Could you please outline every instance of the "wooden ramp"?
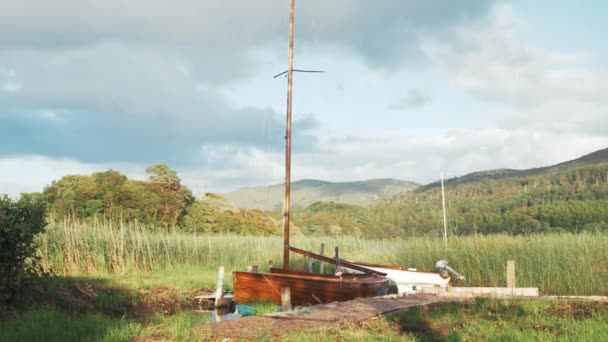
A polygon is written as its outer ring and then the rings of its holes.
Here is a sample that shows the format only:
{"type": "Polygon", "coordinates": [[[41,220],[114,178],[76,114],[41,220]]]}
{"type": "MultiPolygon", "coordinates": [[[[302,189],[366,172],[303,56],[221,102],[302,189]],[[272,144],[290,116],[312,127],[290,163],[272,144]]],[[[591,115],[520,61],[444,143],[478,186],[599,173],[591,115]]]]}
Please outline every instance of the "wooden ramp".
{"type": "Polygon", "coordinates": [[[358,322],[369,319],[375,316],[413,307],[431,304],[439,301],[438,295],[416,294],[403,297],[385,297],[361,298],[345,302],[337,302],[301,308],[292,312],[266,314],[264,317],[248,317],[231,321],[227,321],[205,324],[198,328],[215,338],[254,338],[261,335],[279,336],[291,332],[301,330],[325,329],[339,324],[358,322]]]}

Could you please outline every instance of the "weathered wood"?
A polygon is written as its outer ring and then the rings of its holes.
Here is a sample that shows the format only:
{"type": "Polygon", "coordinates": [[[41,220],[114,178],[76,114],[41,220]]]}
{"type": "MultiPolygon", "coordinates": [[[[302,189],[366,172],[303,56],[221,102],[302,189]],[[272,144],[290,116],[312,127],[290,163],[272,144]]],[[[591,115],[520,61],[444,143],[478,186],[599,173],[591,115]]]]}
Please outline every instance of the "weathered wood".
{"type": "MultiPolygon", "coordinates": [[[[324,273],[324,262],[322,261],[320,261],[319,268],[319,273],[322,274],[324,273]]],[[[320,255],[323,256],[324,256],[325,252],[325,244],[323,243],[321,243],[320,255]]]]}
{"type": "Polygon", "coordinates": [[[558,300],[562,300],[581,301],[604,302],[608,303],[608,296],[542,296],[541,298],[545,299],[558,300]]]}
{"type": "Polygon", "coordinates": [[[220,305],[222,296],[223,296],[223,291],[224,271],[224,266],[220,266],[218,270],[218,274],[216,287],[215,300],[215,307],[217,307],[220,305]]]}
{"type": "MultiPolygon", "coordinates": [[[[345,260],[339,260],[340,265],[348,268],[354,270],[362,272],[366,274],[373,274],[382,276],[386,276],[386,273],[381,272],[357,265],[345,260]]],[[[335,264],[339,261],[335,259],[323,256],[310,252],[294,247],[290,247],[290,250],[294,252],[302,255],[311,257],[318,260],[327,262],[333,264],[335,264]]]]}
{"type": "Polygon", "coordinates": [[[282,311],[285,312],[291,311],[292,306],[291,305],[291,298],[290,289],[291,288],[287,287],[285,288],[281,288],[281,299],[282,311]]]}
{"type": "Polygon", "coordinates": [[[417,294],[398,298],[362,298],[350,301],[316,305],[289,312],[274,313],[268,314],[263,317],[248,317],[237,320],[205,324],[198,328],[207,333],[214,339],[223,338],[255,338],[262,335],[280,336],[294,331],[326,329],[341,324],[364,321],[377,316],[413,307],[431,304],[439,301],[438,296],[417,294]]]}
{"type": "Polygon", "coordinates": [[[264,301],[272,301],[278,305],[281,305],[280,289],[284,287],[290,287],[292,305],[307,305],[337,301],[346,301],[355,298],[376,296],[387,292],[389,279],[380,276],[370,275],[363,275],[338,277],[333,275],[325,275],[303,272],[298,272],[293,270],[271,269],[271,273],[233,272],[234,301],[238,304],[245,304],[264,301]]]}
{"type": "Polygon", "coordinates": [[[337,246],[335,246],[335,254],[334,258],[336,261],[335,267],[335,271],[336,273],[341,272],[343,271],[341,266],[340,264],[339,251],[339,247],[337,246]]]}
{"type": "Polygon", "coordinates": [[[508,260],[507,263],[507,287],[510,288],[515,288],[516,286],[515,262],[514,260],[508,260]]]}
{"type": "Polygon", "coordinates": [[[420,290],[421,293],[430,294],[434,294],[440,297],[463,298],[484,298],[488,297],[493,298],[533,297],[539,297],[538,288],[518,288],[496,287],[450,287],[446,288],[430,287],[423,287],[420,290]]]}
{"type": "Polygon", "coordinates": [[[307,269],[308,272],[311,273],[313,272],[313,262],[311,258],[310,257],[306,257],[307,269]]]}

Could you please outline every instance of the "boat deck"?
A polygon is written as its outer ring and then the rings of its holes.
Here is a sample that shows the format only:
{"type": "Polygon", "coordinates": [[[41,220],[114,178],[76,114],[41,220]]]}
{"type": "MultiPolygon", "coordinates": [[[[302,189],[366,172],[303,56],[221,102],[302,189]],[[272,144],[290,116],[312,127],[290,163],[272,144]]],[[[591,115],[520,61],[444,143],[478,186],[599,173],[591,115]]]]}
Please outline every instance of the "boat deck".
{"type": "Polygon", "coordinates": [[[413,307],[431,304],[440,301],[439,296],[427,294],[416,294],[403,297],[387,297],[361,298],[344,302],[336,302],[305,307],[295,311],[289,312],[268,314],[262,317],[246,317],[241,319],[205,324],[198,328],[216,338],[237,338],[241,339],[254,338],[261,335],[280,336],[289,332],[315,329],[320,330],[347,323],[357,323],[381,315],[413,307]]]}

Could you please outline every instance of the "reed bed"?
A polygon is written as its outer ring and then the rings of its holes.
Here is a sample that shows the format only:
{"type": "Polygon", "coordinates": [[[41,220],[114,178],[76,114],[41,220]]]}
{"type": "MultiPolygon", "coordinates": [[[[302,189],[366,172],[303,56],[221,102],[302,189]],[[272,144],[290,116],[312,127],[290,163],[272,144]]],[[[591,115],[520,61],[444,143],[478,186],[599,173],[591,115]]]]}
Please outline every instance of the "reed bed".
{"type": "MultiPolygon", "coordinates": [[[[58,275],[81,275],[118,274],[165,269],[176,267],[193,266],[200,268],[214,268],[221,264],[230,269],[244,269],[248,265],[259,265],[263,270],[271,260],[278,266],[282,261],[283,238],[279,236],[205,235],[200,235],[177,232],[152,231],[149,227],[137,224],[126,224],[112,225],[107,223],[72,221],[68,220],[49,224],[45,234],[40,236],[39,243],[43,269],[58,275]]],[[[294,237],[291,244],[307,250],[319,252],[321,242],[326,244],[326,254],[334,256],[334,246],[339,246],[341,255],[361,257],[367,259],[376,259],[387,253],[396,252],[400,245],[396,242],[377,240],[365,240],[355,237],[294,237]]],[[[293,259],[294,264],[304,265],[304,259],[294,254],[293,259]]]]}
{"type": "MultiPolygon", "coordinates": [[[[300,236],[292,238],[292,244],[300,248],[318,252],[322,242],[326,244],[326,254],[333,256],[335,245],[340,247],[340,256],[345,258],[423,268],[431,268],[437,260],[447,259],[454,268],[465,275],[466,280],[457,284],[464,286],[506,286],[506,261],[510,259],[516,261],[517,285],[524,287],[538,287],[543,294],[582,295],[607,295],[608,288],[608,234],[554,234],[514,237],[503,235],[462,237],[450,239],[447,246],[440,239],[424,238],[381,240],[366,240],[355,237],[306,237],[300,236]]],[[[137,224],[112,224],[100,222],[66,221],[51,223],[46,232],[38,238],[43,269],[59,275],[85,275],[118,274],[153,271],[187,267],[210,270],[222,264],[228,269],[243,269],[248,265],[259,265],[263,271],[271,259],[278,266],[282,259],[282,236],[199,235],[176,232],[154,231],[147,227],[137,224]]],[[[294,255],[291,263],[301,267],[305,264],[303,258],[294,255]]]]}
{"type": "Polygon", "coordinates": [[[608,234],[549,234],[547,235],[515,236],[500,235],[463,237],[451,239],[446,247],[443,241],[436,239],[419,238],[413,240],[402,250],[387,261],[403,265],[428,265],[439,259],[447,259],[453,267],[465,275],[466,279],[462,286],[506,286],[506,260],[514,260],[516,265],[516,281],[518,287],[538,287],[541,294],[562,295],[608,295],[608,234]]]}

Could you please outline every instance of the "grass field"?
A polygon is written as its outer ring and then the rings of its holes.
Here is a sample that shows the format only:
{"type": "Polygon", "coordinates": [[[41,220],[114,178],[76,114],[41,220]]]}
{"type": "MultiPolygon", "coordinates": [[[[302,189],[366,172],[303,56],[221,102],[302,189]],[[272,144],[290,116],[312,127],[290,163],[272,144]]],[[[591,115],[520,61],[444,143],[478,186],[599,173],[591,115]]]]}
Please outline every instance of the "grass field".
{"type": "MultiPolygon", "coordinates": [[[[57,276],[39,280],[25,287],[22,301],[0,316],[0,340],[15,341],[43,340],[48,341],[136,341],[155,340],[186,341],[207,339],[193,328],[211,319],[194,312],[195,305],[190,299],[194,293],[214,288],[217,266],[224,265],[228,271],[256,263],[264,270],[269,260],[281,260],[282,237],[222,236],[206,236],[161,232],[152,233],[144,227],[136,225],[115,226],[77,222],[62,222],[51,225],[39,241],[42,266],[57,276]]],[[[403,240],[365,240],[354,237],[294,237],[293,245],[317,252],[322,241],[333,255],[333,246],[339,246],[341,257],[428,268],[440,259],[448,259],[452,266],[468,277],[461,286],[504,285],[506,260],[515,259],[519,286],[538,286],[544,294],[605,294],[608,281],[608,235],[573,234],[520,237],[497,236],[454,238],[445,246],[441,240],[422,238],[403,240]]],[[[359,325],[334,328],[324,332],[295,332],[283,339],[291,341],[324,341],[330,339],[365,341],[464,340],[567,340],[596,341],[608,328],[608,306],[600,305],[538,301],[513,302],[484,300],[473,304],[443,304],[411,310],[359,325]]],[[[305,264],[303,258],[294,256],[292,263],[303,268],[305,264]]],[[[263,312],[273,309],[261,304],[258,311],[263,312]]],[[[261,335],[258,340],[270,340],[269,336],[261,335]]]]}
{"type": "MultiPolygon", "coordinates": [[[[514,237],[503,235],[462,237],[450,239],[447,247],[440,239],[418,238],[403,240],[365,240],[354,237],[294,237],[291,243],[303,249],[318,251],[321,243],[325,243],[329,254],[333,254],[333,246],[339,246],[341,257],[381,263],[404,265],[421,268],[431,268],[437,260],[447,259],[454,268],[466,276],[463,286],[500,286],[506,284],[506,260],[516,260],[517,280],[518,286],[538,287],[542,294],[581,295],[599,295],[608,292],[608,235],[596,234],[560,234],[556,235],[535,235],[524,237],[514,237]]],[[[206,236],[178,233],[152,233],[139,225],[110,225],[64,222],[51,225],[46,233],[40,240],[42,263],[45,269],[57,275],[126,275],[136,273],[155,272],[179,268],[212,272],[221,264],[228,270],[245,269],[247,265],[259,265],[262,270],[267,267],[269,259],[277,262],[282,259],[282,238],[277,236],[263,237],[230,235],[206,236]]],[[[304,267],[304,259],[295,255],[292,262],[295,266],[304,267]]]]}

